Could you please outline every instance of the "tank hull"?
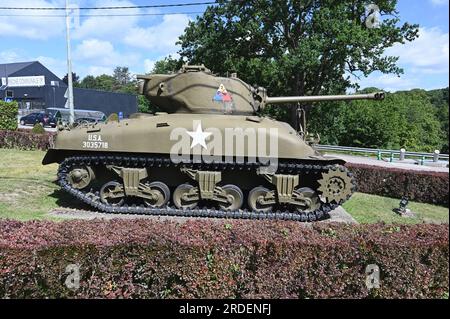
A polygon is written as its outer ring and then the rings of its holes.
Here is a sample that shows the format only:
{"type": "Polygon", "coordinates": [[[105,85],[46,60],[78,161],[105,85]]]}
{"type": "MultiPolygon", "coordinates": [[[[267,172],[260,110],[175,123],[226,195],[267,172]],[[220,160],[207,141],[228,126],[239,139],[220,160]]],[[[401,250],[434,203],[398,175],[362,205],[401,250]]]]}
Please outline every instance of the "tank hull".
{"type": "Polygon", "coordinates": [[[162,215],[273,219],[284,219],[300,221],[313,221],[326,218],[329,211],[349,198],[354,188],[354,181],[339,159],[325,158],[304,141],[290,125],[264,117],[230,115],[160,114],[100,124],[92,124],[60,130],[53,141],[53,146],[44,157],[43,164],[59,163],[58,183],[75,198],[105,212],[162,215]]]}
{"type": "Polygon", "coordinates": [[[191,114],[163,114],[141,118],[124,120],[117,122],[102,123],[58,132],[53,145],[43,160],[43,165],[64,160],[64,154],[77,152],[102,153],[125,153],[171,155],[178,159],[191,156],[222,160],[236,158],[259,160],[264,158],[300,160],[318,160],[329,161],[304,142],[293,128],[286,123],[256,116],[206,115],[198,116],[191,114]],[[190,135],[198,133],[198,129],[203,133],[210,134],[204,140],[206,148],[202,146],[200,142],[193,146],[194,138],[190,135]]]}

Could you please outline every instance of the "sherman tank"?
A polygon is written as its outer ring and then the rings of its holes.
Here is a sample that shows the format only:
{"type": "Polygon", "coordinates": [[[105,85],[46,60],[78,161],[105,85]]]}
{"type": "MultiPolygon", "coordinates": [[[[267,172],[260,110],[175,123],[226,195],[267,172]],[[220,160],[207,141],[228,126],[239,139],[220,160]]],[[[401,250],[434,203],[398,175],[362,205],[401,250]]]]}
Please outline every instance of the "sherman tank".
{"type": "Polygon", "coordinates": [[[103,123],[83,123],[76,126],[59,126],[57,134],[43,160],[43,164],[58,163],[58,184],[76,199],[104,212],[161,215],[314,221],[326,218],[329,212],[350,198],[356,187],[356,182],[345,166],[343,159],[324,157],[314,149],[315,140],[307,135],[304,120],[296,129],[285,123],[260,114],[267,105],[274,104],[310,103],[324,101],[367,99],[383,100],[383,93],[355,95],[270,97],[264,88],[251,86],[233,74],[229,77],[216,76],[204,66],[185,65],[175,74],[155,74],[138,76],[140,93],[161,111],[154,114],[133,114],[127,119],[110,119],[103,123]]]}

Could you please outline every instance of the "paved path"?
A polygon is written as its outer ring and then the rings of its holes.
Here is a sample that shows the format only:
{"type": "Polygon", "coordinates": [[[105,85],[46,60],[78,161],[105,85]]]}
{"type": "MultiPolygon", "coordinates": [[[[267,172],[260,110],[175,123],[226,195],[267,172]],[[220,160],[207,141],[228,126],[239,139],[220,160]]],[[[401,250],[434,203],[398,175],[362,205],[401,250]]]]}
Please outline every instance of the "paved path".
{"type": "Polygon", "coordinates": [[[348,162],[357,164],[361,164],[377,166],[394,168],[398,168],[410,170],[424,171],[449,172],[449,167],[437,167],[425,165],[419,165],[406,162],[387,162],[382,160],[378,160],[373,158],[358,156],[342,154],[331,153],[325,152],[324,155],[326,157],[335,157],[340,158],[348,162]]]}
{"type": "MultiPolygon", "coordinates": [[[[141,218],[152,219],[161,221],[168,220],[174,221],[182,223],[190,219],[204,219],[197,217],[190,217],[168,216],[156,216],[132,214],[109,214],[101,213],[93,211],[77,210],[62,208],[58,208],[60,209],[55,209],[46,215],[52,217],[56,217],[66,219],[79,219],[90,220],[98,218],[108,220],[117,218],[126,219],[132,219],[141,218]]],[[[357,223],[357,221],[341,207],[338,207],[330,213],[330,218],[320,222],[327,223],[331,222],[348,223],[357,223]]],[[[210,220],[220,221],[224,219],[216,218],[207,218],[210,220]]],[[[298,223],[301,224],[309,224],[307,223],[298,223]]]]}

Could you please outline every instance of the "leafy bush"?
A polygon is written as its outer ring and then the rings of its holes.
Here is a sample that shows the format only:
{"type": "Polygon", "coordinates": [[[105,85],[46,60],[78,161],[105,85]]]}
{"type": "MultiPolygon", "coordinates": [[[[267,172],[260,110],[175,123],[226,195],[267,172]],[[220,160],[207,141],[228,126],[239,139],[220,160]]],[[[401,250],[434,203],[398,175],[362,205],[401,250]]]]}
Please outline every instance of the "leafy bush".
{"type": "Polygon", "coordinates": [[[32,133],[39,134],[45,134],[45,132],[46,132],[44,128],[40,123],[36,123],[32,129],[32,133]]]}
{"type": "Polygon", "coordinates": [[[358,191],[366,193],[397,198],[400,198],[405,195],[414,201],[444,205],[448,206],[449,200],[449,172],[437,172],[421,171],[365,165],[361,164],[347,163],[346,165],[354,175],[358,184],[358,191]]]}
{"type": "Polygon", "coordinates": [[[111,113],[108,117],[106,121],[107,122],[115,122],[113,121],[117,122],[119,121],[119,117],[117,113],[111,113]]]}
{"type": "Polygon", "coordinates": [[[17,118],[18,110],[18,106],[17,102],[8,102],[0,101],[0,130],[16,130],[18,126],[17,118]]]}
{"type": "Polygon", "coordinates": [[[448,290],[449,267],[448,225],[351,225],[318,223],[308,227],[295,222],[188,220],[181,223],[145,219],[117,220],[71,221],[57,223],[46,221],[21,222],[0,220],[0,298],[242,298],[442,298],[448,290]],[[366,266],[376,263],[380,270],[380,288],[368,289],[366,285],[366,266]],[[65,284],[74,270],[68,265],[78,265],[80,278],[78,289],[69,289],[65,284]]]}
{"type": "Polygon", "coordinates": [[[29,130],[19,130],[15,131],[5,130],[0,130],[0,148],[10,148],[26,150],[47,150],[50,146],[53,139],[54,133],[46,132],[42,134],[38,134],[34,133],[29,130]]]}

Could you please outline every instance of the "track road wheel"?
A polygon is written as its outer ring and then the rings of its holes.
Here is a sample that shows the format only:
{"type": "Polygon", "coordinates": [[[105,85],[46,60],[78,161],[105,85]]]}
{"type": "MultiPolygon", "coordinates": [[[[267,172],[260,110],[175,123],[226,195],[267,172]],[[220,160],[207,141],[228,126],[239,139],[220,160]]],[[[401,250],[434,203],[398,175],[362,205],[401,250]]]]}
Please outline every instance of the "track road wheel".
{"type": "Polygon", "coordinates": [[[68,181],[73,188],[80,189],[80,190],[86,188],[95,177],[95,175],[91,167],[89,166],[80,166],[78,167],[74,167],[67,175],[67,177],[68,181]]]}
{"type": "Polygon", "coordinates": [[[197,196],[193,196],[193,192],[194,186],[193,186],[189,184],[180,184],[175,190],[173,194],[173,202],[177,208],[182,209],[191,209],[197,206],[199,200],[198,193],[197,196]]]}
{"type": "Polygon", "coordinates": [[[269,204],[264,202],[264,199],[269,192],[270,194],[270,190],[264,187],[260,186],[254,188],[249,192],[248,199],[248,204],[252,211],[259,212],[264,212],[262,213],[270,212],[273,208],[274,204],[269,204]]]}
{"type": "Polygon", "coordinates": [[[122,206],[125,200],[125,194],[123,186],[121,183],[115,181],[111,181],[103,185],[100,191],[100,198],[103,203],[113,206],[122,206]]]}
{"type": "Polygon", "coordinates": [[[239,210],[242,206],[244,198],[243,194],[241,190],[238,186],[230,184],[221,187],[222,189],[226,194],[227,199],[228,203],[223,203],[219,204],[219,206],[222,210],[231,211],[239,210]]]}
{"type": "Polygon", "coordinates": [[[152,191],[156,192],[156,197],[152,200],[148,199],[144,199],[144,203],[149,207],[155,208],[159,208],[165,206],[169,200],[170,198],[170,191],[167,185],[161,182],[153,182],[147,185],[149,186],[152,191]]]}
{"type": "Polygon", "coordinates": [[[321,205],[319,196],[318,195],[315,191],[310,188],[306,187],[302,187],[294,190],[295,195],[300,196],[301,196],[303,200],[307,205],[302,207],[298,206],[296,208],[298,212],[302,213],[306,213],[313,212],[319,209],[321,205]]]}

